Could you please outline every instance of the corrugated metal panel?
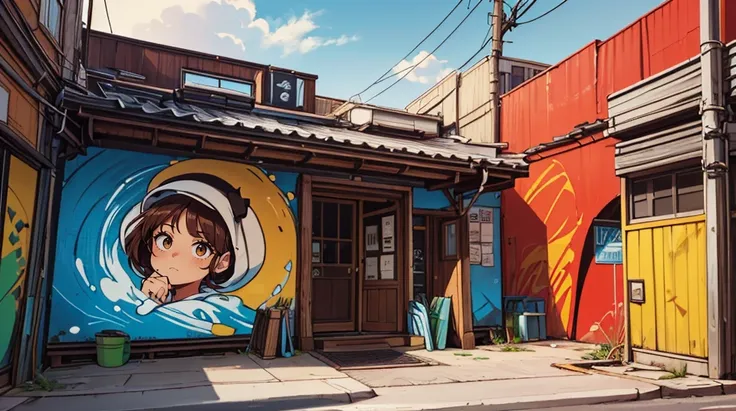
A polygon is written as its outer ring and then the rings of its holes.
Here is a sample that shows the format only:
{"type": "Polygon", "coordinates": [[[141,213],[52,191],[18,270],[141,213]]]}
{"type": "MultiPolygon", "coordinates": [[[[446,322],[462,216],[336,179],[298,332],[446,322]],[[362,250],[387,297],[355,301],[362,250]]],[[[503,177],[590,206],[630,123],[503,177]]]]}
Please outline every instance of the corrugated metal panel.
{"type": "Polygon", "coordinates": [[[585,121],[595,122],[596,118],[595,72],[596,68],[596,43],[591,43],[577,53],[502,97],[501,120],[502,140],[509,143],[509,151],[519,152],[541,143],[551,141],[553,137],[567,134],[573,127],[585,121]]]}
{"type": "Polygon", "coordinates": [[[640,127],[689,112],[697,114],[701,94],[700,61],[699,56],[691,59],[669,70],[649,78],[610,96],[608,100],[608,109],[610,118],[608,131],[609,135],[622,135],[635,130],[640,127]]]}
{"type": "Polygon", "coordinates": [[[490,120],[488,117],[490,110],[490,104],[489,100],[490,92],[490,66],[489,59],[485,58],[462,74],[460,82],[459,103],[459,134],[464,137],[471,138],[474,142],[483,143],[483,142],[490,143],[490,120]]]}
{"type": "Polygon", "coordinates": [[[631,345],[635,347],[702,358],[706,358],[708,353],[706,316],[707,308],[705,249],[706,245],[704,220],[684,221],[674,219],[663,222],[657,226],[638,229],[634,226],[625,229],[626,243],[626,256],[625,267],[627,280],[644,280],[645,300],[643,304],[629,304],[630,312],[631,345]]]}
{"type": "Polygon", "coordinates": [[[503,141],[508,142],[510,150],[518,152],[565,134],[578,124],[608,117],[607,96],[652,75],[667,69],[699,53],[699,41],[698,24],[699,8],[698,0],[669,0],[606,41],[590,44],[567,59],[549,69],[543,74],[502,97],[501,124],[503,141]]]}
{"type": "Polygon", "coordinates": [[[428,114],[442,116],[443,120],[443,126],[447,126],[453,124],[456,120],[456,113],[457,99],[456,94],[458,73],[454,73],[449,75],[436,85],[421,96],[406,106],[406,110],[411,113],[420,114],[428,114]]]}
{"type": "Polygon", "coordinates": [[[419,140],[397,138],[366,133],[339,127],[336,122],[334,127],[315,123],[313,119],[292,114],[288,120],[269,115],[267,110],[260,110],[259,114],[232,111],[181,103],[147,92],[136,95],[133,89],[121,90],[113,85],[105,83],[99,83],[104,91],[104,97],[93,94],[83,94],[73,89],[68,88],[64,90],[64,104],[75,103],[85,107],[131,111],[140,114],[157,115],[201,123],[216,124],[241,128],[246,131],[264,132],[289,138],[298,138],[372,149],[379,151],[395,153],[406,153],[426,158],[467,161],[475,164],[483,163],[502,167],[526,169],[527,165],[523,160],[515,157],[499,156],[496,148],[467,144],[451,138],[435,138],[419,140]]]}
{"type": "Polygon", "coordinates": [[[616,172],[619,176],[635,172],[654,168],[702,156],[701,121],[697,121],[686,124],[616,144],[615,162],[616,172]]]}

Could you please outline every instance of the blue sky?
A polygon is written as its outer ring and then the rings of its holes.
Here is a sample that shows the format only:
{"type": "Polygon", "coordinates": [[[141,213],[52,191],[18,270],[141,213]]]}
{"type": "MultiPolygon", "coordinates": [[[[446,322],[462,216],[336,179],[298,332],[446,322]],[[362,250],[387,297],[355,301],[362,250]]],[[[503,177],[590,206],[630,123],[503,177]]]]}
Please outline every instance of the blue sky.
{"type": "MultiPolygon", "coordinates": [[[[107,0],[113,31],[118,34],[311,73],[318,74],[317,94],[347,99],[363,89],[392,67],[452,9],[457,0],[115,0],[107,0]]],[[[568,0],[566,4],[551,14],[533,23],[520,27],[505,36],[504,55],[550,63],[559,61],[593,40],[607,38],[659,4],[663,0],[568,0]]],[[[478,50],[488,30],[488,14],[493,6],[489,0],[483,2],[460,29],[422,67],[371,103],[402,107],[426,90],[440,77],[463,63],[478,50]]],[[[410,57],[410,62],[417,54],[433,50],[479,0],[464,0],[451,18],[410,57]]],[[[92,25],[94,29],[109,31],[102,0],[95,3],[92,25]]],[[[539,15],[557,4],[560,0],[538,0],[525,19],[539,15]]],[[[365,101],[394,81],[387,81],[371,89],[362,96],[365,101]]],[[[411,64],[406,61],[397,67],[401,68],[411,64]]]]}

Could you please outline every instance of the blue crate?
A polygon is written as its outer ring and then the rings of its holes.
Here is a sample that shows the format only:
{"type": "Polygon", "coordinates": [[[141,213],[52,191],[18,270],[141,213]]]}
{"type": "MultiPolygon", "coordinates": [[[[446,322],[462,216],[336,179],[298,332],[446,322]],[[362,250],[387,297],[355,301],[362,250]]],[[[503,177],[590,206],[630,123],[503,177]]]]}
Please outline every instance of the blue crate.
{"type": "Polygon", "coordinates": [[[546,313],[539,313],[525,312],[519,316],[518,320],[519,334],[523,342],[543,340],[547,339],[546,328],[546,313]]]}

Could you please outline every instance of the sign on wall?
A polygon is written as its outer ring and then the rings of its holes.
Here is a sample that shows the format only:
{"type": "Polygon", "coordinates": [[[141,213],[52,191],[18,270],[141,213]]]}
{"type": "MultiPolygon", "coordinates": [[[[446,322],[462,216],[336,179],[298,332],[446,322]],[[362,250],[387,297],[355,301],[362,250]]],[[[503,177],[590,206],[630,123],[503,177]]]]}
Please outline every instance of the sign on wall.
{"type": "Polygon", "coordinates": [[[271,72],[271,104],[275,106],[290,109],[295,109],[297,106],[297,94],[300,90],[297,90],[297,78],[294,74],[279,72],[271,72]]]}
{"type": "Polygon", "coordinates": [[[469,232],[470,254],[470,265],[481,265],[487,267],[492,267],[496,264],[493,252],[493,230],[494,232],[493,211],[491,208],[471,208],[469,215],[469,232]]]}
{"type": "Polygon", "coordinates": [[[595,226],[595,260],[597,264],[623,264],[621,231],[619,227],[602,226],[595,226]]]}

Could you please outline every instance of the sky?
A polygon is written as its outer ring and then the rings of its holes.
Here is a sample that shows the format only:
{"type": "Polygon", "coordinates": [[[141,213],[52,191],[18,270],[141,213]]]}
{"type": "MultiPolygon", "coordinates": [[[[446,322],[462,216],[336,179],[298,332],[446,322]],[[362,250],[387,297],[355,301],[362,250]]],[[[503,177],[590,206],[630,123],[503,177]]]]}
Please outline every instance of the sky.
{"type": "MultiPolygon", "coordinates": [[[[113,32],[120,35],[316,74],[318,95],[347,99],[362,91],[389,70],[396,72],[424,60],[401,81],[376,98],[371,103],[402,108],[479,51],[488,30],[492,2],[488,0],[464,0],[446,22],[406,60],[401,59],[443,19],[456,4],[456,0],[106,0],[113,32]],[[442,47],[431,53],[474,7],[478,1],[482,2],[442,47]]],[[[606,39],[661,3],[661,0],[569,0],[557,10],[533,23],[521,26],[505,35],[503,55],[554,64],[596,39],[606,39]]],[[[94,1],[92,28],[110,33],[103,0],[94,1]]],[[[537,0],[534,6],[522,20],[538,16],[558,4],[560,0],[537,0]]],[[[375,86],[359,96],[365,102],[408,72],[403,73],[375,86]]],[[[475,59],[481,59],[489,50],[483,50],[475,59]]]]}

